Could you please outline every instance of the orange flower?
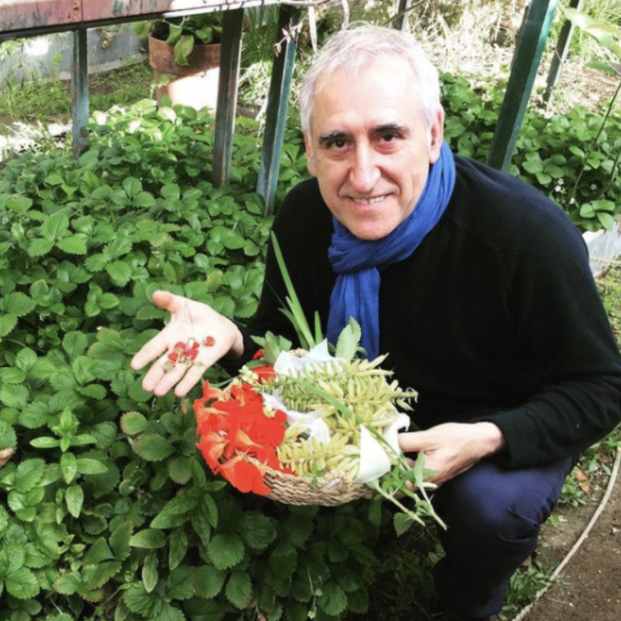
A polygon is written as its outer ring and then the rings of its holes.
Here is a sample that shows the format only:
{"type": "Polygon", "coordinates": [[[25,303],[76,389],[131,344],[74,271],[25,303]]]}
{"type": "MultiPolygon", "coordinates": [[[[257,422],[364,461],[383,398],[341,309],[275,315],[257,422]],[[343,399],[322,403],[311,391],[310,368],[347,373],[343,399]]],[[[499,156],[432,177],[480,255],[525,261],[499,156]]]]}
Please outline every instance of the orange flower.
{"type": "Polygon", "coordinates": [[[212,388],[206,380],[203,387],[203,398],[195,400],[194,405],[197,421],[197,430],[200,440],[197,444],[206,462],[215,474],[220,474],[235,487],[243,492],[252,492],[265,495],[271,491],[262,480],[267,467],[282,471],[277,458],[276,449],[284,438],[286,427],[286,415],[278,410],[272,417],[265,415],[263,404],[263,397],[248,384],[233,384],[228,392],[212,388]],[[252,457],[259,465],[249,461],[252,457]]]}

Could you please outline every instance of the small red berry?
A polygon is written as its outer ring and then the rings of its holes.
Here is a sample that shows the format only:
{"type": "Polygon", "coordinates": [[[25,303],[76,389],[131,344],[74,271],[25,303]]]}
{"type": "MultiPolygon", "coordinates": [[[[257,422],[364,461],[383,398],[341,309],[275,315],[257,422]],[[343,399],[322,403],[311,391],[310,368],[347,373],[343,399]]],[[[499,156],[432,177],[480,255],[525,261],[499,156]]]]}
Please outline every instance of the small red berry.
{"type": "Polygon", "coordinates": [[[208,336],[204,339],[203,344],[203,346],[207,347],[211,347],[215,345],[215,338],[212,336],[208,336]]]}

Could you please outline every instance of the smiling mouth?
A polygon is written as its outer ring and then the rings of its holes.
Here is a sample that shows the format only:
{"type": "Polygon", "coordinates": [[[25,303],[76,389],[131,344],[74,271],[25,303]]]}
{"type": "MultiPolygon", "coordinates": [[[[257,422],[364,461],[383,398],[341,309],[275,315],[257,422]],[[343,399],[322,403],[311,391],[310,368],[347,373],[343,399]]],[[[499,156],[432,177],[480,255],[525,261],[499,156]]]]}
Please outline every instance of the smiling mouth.
{"type": "Polygon", "coordinates": [[[349,197],[353,202],[360,205],[370,205],[378,203],[384,200],[388,195],[383,195],[370,198],[354,197],[349,197]]]}

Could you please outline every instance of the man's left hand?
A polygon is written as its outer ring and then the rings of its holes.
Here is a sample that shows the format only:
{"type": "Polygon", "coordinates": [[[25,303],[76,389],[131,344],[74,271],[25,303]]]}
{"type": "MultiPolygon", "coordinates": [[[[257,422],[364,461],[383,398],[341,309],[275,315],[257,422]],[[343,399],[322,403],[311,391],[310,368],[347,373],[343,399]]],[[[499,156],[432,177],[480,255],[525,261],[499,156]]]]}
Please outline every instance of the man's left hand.
{"type": "Polygon", "coordinates": [[[497,426],[489,422],[471,423],[447,423],[436,426],[424,431],[403,433],[399,434],[399,443],[404,453],[421,452],[425,453],[425,468],[435,471],[434,475],[426,480],[440,485],[467,470],[484,458],[502,449],[505,443],[503,435],[497,426]]]}

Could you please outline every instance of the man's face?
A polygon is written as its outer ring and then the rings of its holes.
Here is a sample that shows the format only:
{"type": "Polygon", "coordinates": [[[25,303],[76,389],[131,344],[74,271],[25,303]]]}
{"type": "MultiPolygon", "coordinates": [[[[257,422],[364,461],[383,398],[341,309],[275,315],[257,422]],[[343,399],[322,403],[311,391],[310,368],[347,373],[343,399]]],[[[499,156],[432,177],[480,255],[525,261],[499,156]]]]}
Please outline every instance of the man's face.
{"type": "Polygon", "coordinates": [[[368,240],[380,239],[392,232],[412,211],[426,183],[430,165],[438,159],[443,137],[443,116],[440,112],[429,129],[417,102],[417,87],[408,63],[397,55],[376,59],[363,67],[353,76],[339,70],[321,81],[319,92],[315,95],[310,136],[305,134],[308,171],[317,178],[322,196],[334,216],[358,238],[368,240]]]}

